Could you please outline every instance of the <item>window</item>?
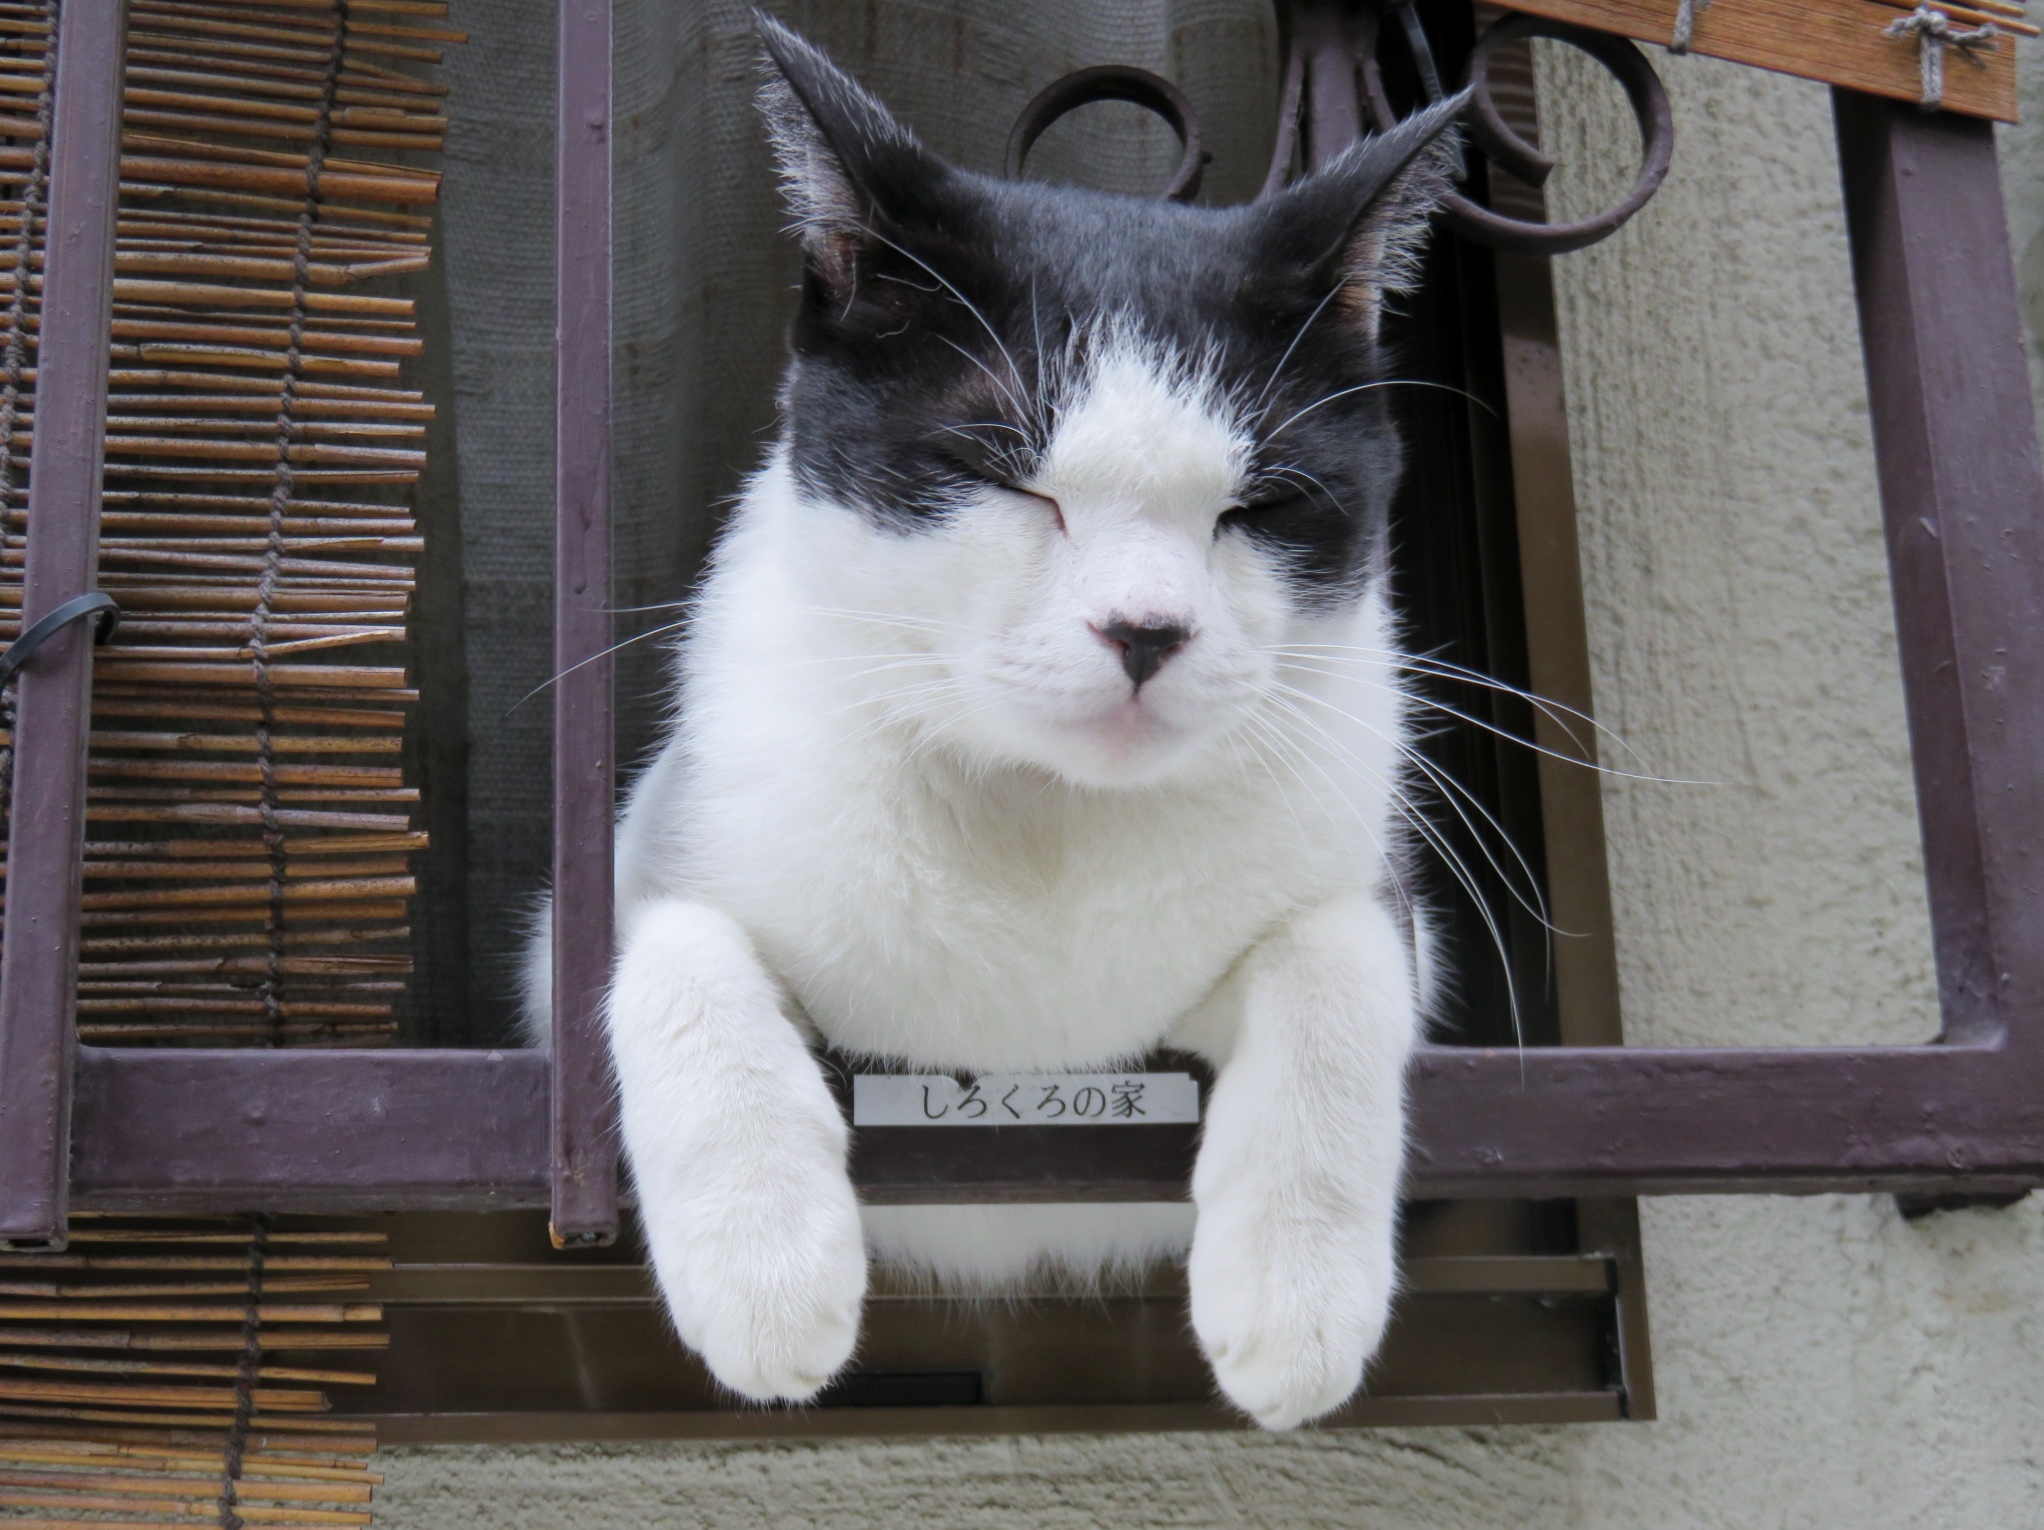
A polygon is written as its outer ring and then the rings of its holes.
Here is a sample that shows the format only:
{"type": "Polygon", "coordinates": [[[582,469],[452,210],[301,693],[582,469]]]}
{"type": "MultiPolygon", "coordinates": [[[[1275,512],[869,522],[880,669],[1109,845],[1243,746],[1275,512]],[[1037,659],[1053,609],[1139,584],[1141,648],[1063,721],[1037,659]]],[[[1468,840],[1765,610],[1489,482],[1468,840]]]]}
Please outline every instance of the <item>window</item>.
{"type": "MultiPolygon", "coordinates": [[[[1528,1005],[1526,1052],[1508,1049],[1495,975],[1473,962],[1451,1042],[1425,1054],[1416,1074],[1415,1209],[1408,1233],[1419,1303],[1492,1295],[1551,1340],[1543,1384],[1561,1407],[1649,1410],[1630,1194],[1676,1191],[1861,1189],[1925,1195],[2017,1192],[2044,1178],[2036,1028],[2044,955],[2024,889],[2044,837],[2044,804],[2004,785],[2044,775],[2044,672],[2021,640],[2039,600],[2040,485],[1989,127],[1841,90],[1838,121],[1896,588],[1946,1026],[1941,1043],[1910,1048],[1697,1052],[1620,1048],[1608,945],[1558,952],[1551,992],[1537,929],[1516,924],[1508,947],[1528,1005]]],[[[603,1057],[593,1023],[607,948],[613,720],[611,598],[610,12],[594,4],[561,11],[556,615],[554,713],[553,877],[571,914],[556,931],[557,1030],[553,1056],[467,1048],[300,1053],[112,1050],[77,1044],[72,1013],[76,931],[39,939],[24,918],[9,921],[0,1002],[0,1235],[21,1248],[61,1242],[68,1208],[477,1213],[547,1207],[558,1244],[601,1245],[619,1226],[603,1057]]],[[[1453,516],[1399,522],[1422,626],[1475,664],[1575,705],[1588,703],[1550,295],[1537,257],[1442,244],[1410,324],[1411,353],[1430,376],[1503,404],[1499,421],[1448,397],[1413,406],[1413,429],[1449,446],[1407,493],[1454,505],[1453,516]]],[[[29,609],[44,612],[93,580],[98,431],[120,80],[118,0],[66,0],[78,46],[61,57],[53,139],[51,248],[41,342],[29,609]]],[[[877,1128],[860,1134],[855,1174],[876,1199],[1159,1198],[1182,1190],[1191,1129],[1132,1128],[1079,1152],[1075,1141],[877,1128]]],[[[89,645],[74,628],[22,674],[22,728],[8,874],[16,909],[75,907],[89,645]]],[[[552,1304],[562,1346],[581,1324],[615,1323],[620,1353],[650,1319],[618,1315],[628,1277],[600,1252],[571,1272],[446,1277],[446,1266],[538,1265],[536,1221],[405,1223],[418,1251],[393,1287],[396,1307],[488,1309],[470,1335],[552,1304]]],[[[1433,743],[1533,847],[1562,921],[1608,931],[1595,786],[1463,729],[1433,743]]],[[[847,1389],[843,1402],[895,1407],[1012,1397],[1051,1410],[1083,1401],[904,1333],[899,1364],[847,1389]]],[[[1321,5],[1286,7],[1310,106],[1335,123],[1343,56],[1321,5]]],[[[1162,1288],[1112,1316],[1122,1343],[1171,1363],[1155,1315],[1178,1310],[1162,1288]]],[[[392,1380],[391,1408],[438,1410],[477,1378],[417,1373],[392,1380]]],[[[686,1379],[664,1392],[621,1374],[603,1412],[687,1412],[686,1379]]],[[[1469,13],[1445,0],[1424,13],[1445,61],[1474,41],[1469,13]]],[[[558,1377],[532,1376],[523,1395],[536,1414],[566,1409],[558,1377]]],[[[1413,99],[1412,62],[1388,45],[1386,93],[1413,99]]],[[[1413,1377],[1474,1375],[1418,1349],[1413,1377]]],[[[1128,1406],[1171,1408],[1185,1400],[1163,1385],[1128,1406]]],[[[1507,709],[1492,718],[1516,729],[1545,726],[1507,709]]]]}

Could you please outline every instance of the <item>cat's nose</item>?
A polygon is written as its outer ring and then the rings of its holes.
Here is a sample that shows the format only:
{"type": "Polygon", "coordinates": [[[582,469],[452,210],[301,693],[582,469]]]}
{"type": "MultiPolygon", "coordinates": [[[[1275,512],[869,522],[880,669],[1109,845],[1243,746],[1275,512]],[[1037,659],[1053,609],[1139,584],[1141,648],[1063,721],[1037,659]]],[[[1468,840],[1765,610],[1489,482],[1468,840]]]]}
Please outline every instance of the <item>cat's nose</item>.
{"type": "Polygon", "coordinates": [[[1123,668],[1138,689],[1157,671],[1166,660],[1189,640],[1191,633],[1185,625],[1169,622],[1135,623],[1118,619],[1094,628],[1103,641],[1118,650],[1123,668]]]}

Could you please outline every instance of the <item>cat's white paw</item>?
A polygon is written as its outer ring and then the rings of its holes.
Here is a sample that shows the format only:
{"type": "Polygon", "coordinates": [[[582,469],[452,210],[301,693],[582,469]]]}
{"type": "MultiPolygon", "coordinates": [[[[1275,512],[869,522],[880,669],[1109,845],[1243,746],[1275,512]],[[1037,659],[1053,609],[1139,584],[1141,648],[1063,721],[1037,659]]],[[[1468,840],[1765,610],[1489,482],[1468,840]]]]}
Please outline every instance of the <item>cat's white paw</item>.
{"type": "Polygon", "coordinates": [[[1267,1429],[1287,1430],[1339,1407],[1360,1385],[1365,1367],[1382,1338],[1395,1281],[1390,1258],[1371,1251],[1351,1230],[1252,1215],[1235,1218],[1202,1207],[1188,1270],[1193,1326],[1225,1397],[1267,1429]]]}
{"type": "Polygon", "coordinates": [[[804,1402],[811,1398],[852,1358],[867,1281],[867,1262],[854,1193],[843,1172],[834,1166],[814,1183],[766,1198],[772,1203],[732,1207],[684,1222],[656,1253],[655,1266],[681,1338],[700,1354],[716,1380],[737,1394],[757,1402],[804,1402]]]}

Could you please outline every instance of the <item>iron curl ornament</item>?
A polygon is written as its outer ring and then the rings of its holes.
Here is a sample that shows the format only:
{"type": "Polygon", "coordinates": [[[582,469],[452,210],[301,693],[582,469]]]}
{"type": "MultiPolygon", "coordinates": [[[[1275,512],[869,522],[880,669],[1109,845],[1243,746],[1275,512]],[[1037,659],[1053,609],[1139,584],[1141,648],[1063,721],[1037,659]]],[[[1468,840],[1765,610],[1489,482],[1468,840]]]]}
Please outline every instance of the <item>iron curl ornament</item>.
{"type": "MultiPolygon", "coordinates": [[[[1672,162],[1674,123],[1666,92],[1646,56],[1626,38],[1544,18],[1515,14],[1492,25],[1479,36],[1467,59],[1463,81],[1468,97],[1462,120],[1470,142],[1498,168],[1534,188],[1544,186],[1556,163],[1522,135],[1494,92],[1498,51],[1534,37],[1556,40],[1582,51],[1610,72],[1626,95],[1640,135],[1640,160],[1632,185],[1623,198],[1589,218],[1561,224],[1512,217],[1455,191],[1438,214],[1443,225],[1467,239],[1507,253],[1551,256],[1580,250],[1607,238],[1632,218],[1657,192],[1672,162]]],[[[1386,20],[1395,21],[1414,76],[1429,103],[1446,97],[1432,45],[1413,0],[1280,0],[1278,12],[1284,59],[1276,141],[1259,197],[1277,192],[1297,172],[1318,169],[1369,128],[1388,131],[1398,116],[1386,90],[1379,46],[1386,20]]],[[[1020,175],[1032,146],[1055,121],[1085,105],[1114,99],[1138,105],[1165,120],[1183,147],[1180,162],[1162,197],[1186,203],[1196,196],[1208,155],[1190,102],[1176,86],[1154,74],[1128,66],[1110,65],[1079,70],[1056,79],[1023,107],[1009,141],[1008,172],[1020,175]]]]}
{"type": "Polygon", "coordinates": [[[1134,104],[1163,119],[1182,145],[1181,161],[1161,197],[1187,203],[1197,195],[1210,154],[1204,151],[1191,103],[1173,83],[1155,74],[1132,66],[1104,65],[1077,70],[1051,82],[1023,107],[1012,130],[1007,151],[1007,174],[1019,178],[1034,144],[1055,121],[1082,106],[1115,99],[1134,104]]]}

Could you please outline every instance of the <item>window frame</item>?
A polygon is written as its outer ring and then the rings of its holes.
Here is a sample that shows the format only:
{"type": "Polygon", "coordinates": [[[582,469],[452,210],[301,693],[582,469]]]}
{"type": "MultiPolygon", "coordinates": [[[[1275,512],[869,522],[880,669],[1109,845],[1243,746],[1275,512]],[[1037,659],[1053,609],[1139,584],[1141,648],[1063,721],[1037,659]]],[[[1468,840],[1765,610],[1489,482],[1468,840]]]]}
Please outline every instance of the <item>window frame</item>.
{"type": "MultiPolygon", "coordinates": [[[[2044,1184],[2044,897],[2044,650],[2044,492],[1991,124],[1837,89],[1834,101],[1926,868],[1944,1031],[1935,1043],[1900,1047],[1675,1049],[1583,1044],[1513,1050],[1426,1047],[1413,1068],[1412,1196],[1599,1197],[1694,1192],[2012,1194],[2044,1184]]],[[[612,921],[610,578],[610,0],[560,0],[557,372],[554,1034],[552,1052],[117,1050],[78,1045],[74,1010],[91,641],[78,624],[56,635],[21,672],[9,917],[0,956],[0,1247],[62,1248],[71,1209],[312,1211],[548,1207],[557,1244],[604,1243],[617,1232],[616,1114],[600,1020],[612,921]]],[[[24,594],[25,623],[92,587],[98,530],[125,15],[123,0],[71,0],[56,70],[51,194],[24,594]]],[[[853,1179],[871,1201],[1181,1198],[1197,1128],[1135,1128],[1087,1144],[1054,1132],[944,1133],[941,1145],[868,1131],[855,1136],[853,1179]]],[[[1506,313],[1507,369],[1557,369],[1549,294],[1506,313]]],[[[1552,417],[1513,434],[1515,472],[1551,475],[1566,423],[1552,417]]]]}

